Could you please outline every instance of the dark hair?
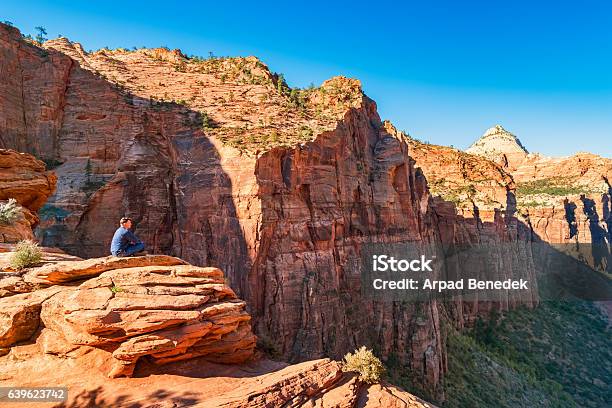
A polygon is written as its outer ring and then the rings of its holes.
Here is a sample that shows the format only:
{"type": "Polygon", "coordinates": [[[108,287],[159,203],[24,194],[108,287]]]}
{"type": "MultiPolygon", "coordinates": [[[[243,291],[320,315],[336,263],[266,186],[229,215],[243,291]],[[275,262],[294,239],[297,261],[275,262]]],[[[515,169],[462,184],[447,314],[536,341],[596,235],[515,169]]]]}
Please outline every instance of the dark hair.
{"type": "Polygon", "coordinates": [[[122,217],[120,220],[120,225],[122,225],[128,222],[128,221],[132,221],[132,219],[128,217],[122,217]]]}

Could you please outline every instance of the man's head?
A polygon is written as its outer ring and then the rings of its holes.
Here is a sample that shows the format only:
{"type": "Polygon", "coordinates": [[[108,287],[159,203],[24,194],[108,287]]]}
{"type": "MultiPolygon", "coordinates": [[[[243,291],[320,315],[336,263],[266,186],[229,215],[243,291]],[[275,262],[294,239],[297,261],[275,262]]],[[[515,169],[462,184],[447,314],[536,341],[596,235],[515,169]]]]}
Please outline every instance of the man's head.
{"type": "Polygon", "coordinates": [[[120,226],[125,227],[123,228],[130,229],[132,226],[132,219],[128,217],[122,217],[120,220],[120,226]]]}

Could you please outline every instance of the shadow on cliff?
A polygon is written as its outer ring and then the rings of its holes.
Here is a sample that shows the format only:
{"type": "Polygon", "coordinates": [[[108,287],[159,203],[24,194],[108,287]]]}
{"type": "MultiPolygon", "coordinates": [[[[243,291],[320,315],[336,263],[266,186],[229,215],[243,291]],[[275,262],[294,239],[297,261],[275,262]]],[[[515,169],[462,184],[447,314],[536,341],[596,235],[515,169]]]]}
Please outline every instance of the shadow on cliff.
{"type": "Polygon", "coordinates": [[[34,78],[50,76],[57,82],[32,81],[20,84],[22,93],[39,95],[58,94],[58,98],[49,98],[47,110],[28,112],[28,122],[45,124],[13,129],[1,141],[2,147],[26,150],[40,158],[58,175],[58,188],[40,213],[41,222],[36,234],[44,246],[59,247],[72,254],[87,258],[107,255],[113,233],[121,216],[130,216],[134,221],[136,234],[144,241],[149,252],[176,255],[196,265],[209,265],[221,267],[237,292],[243,292],[241,275],[250,265],[245,239],[238,220],[232,194],[232,182],[221,164],[221,156],[214,141],[209,137],[209,129],[217,125],[207,115],[189,108],[183,103],[154,99],[136,95],[123,86],[108,80],[102,75],[81,67],[77,61],[54,49],[44,49],[23,41],[15,28],[7,31],[7,56],[31,62],[23,66],[23,75],[34,78]],[[61,112],[58,116],[50,119],[43,116],[46,111],[61,112]]]}
{"type": "MultiPolygon", "coordinates": [[[[525,241],[530,242],[532,259],[535,269],[538,287],[538,301],[547,301],[568,300],[607,301],[612,300],[612,283],[605,273],[610,271],[610,256],[607,233],[606,229],[601,226],[594,200],[586,198],[583,194],[580,198],[583,204],[583,210],[589,221],[589,227],[592,238],[591,242],[578,242],[578,226],[575,213],[577,205],[569,200],[564,200],[565,217],[570,234],[569,238],[576,238],[574,242],[570,241],[566,243],[548,243],[534,231],[528,219],[524,222],[517,218],[516,198],[514,192],[508,191],[507,196],[506,210],[503,216],[505,224],[510,227],[516,228],[516,242],[525,241]]],[[[608,196],[604,194],[604,204],[608,196]]]]}
{"type": "Polygon", "coordinates": [[[578,230],[578,224],[576,214],[577,204],[565,198],[564,202],[565,218],[568,224],[569,230],[569,234],[568,241],[573,239],[573,243],[585,262],[586,262],[594,268],[604,272],[608,272],[612,271],[612,215],[611,206],[612,188],[608,183],[608,192],[601,195],[601,218],[598,212],[596,201],[583,194],[579,198],[582,204],[582,210],[587,219],[588,223],[589,235],[592,241],[588,243],[583,243],[579,241],[578,230]],[[586,251],[584,247],[588,247],[586,251]]]}

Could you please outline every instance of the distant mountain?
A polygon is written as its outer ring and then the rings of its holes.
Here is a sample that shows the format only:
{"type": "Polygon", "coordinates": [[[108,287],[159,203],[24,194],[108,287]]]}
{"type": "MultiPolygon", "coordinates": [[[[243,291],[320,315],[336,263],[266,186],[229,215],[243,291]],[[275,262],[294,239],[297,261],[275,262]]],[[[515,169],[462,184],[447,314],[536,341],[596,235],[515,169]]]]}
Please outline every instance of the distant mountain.
{"type": "Polygon", "coordinates": [[[483,156],[493,161],[505,166],[514,161],[521,160],[530,153],[523,146],[518,137],[504,129],[501,125],[497,124],[486,131],[483,136],[471,145],[465,152],[477,155],[483,156]]]}

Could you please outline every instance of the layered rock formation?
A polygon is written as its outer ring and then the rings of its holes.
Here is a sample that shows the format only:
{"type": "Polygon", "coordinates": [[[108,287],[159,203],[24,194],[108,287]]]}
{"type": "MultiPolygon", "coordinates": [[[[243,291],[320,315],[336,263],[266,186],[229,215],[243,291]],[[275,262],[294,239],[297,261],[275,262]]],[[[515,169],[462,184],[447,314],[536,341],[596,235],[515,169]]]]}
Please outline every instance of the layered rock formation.
{"type": "Polygon", "coordinates": [[[581,243],[598,245],[612,242],[612,208],[611,199],[612,189],[609,181],[612,176],[612,160],[591,153],[580,153],[567,157],[548,157],[537,153],[528,154],[515,136],[500,129],[492,134],[490,129],[466,151],[488,158],[501,164],[504,171],[512,177],[516,185],[517,206],[522,217],[533,229],[536,235],[546,242],[557,244],[581,243]],[[503,137],[506,143],[501,143],[495,137],[503,137]]]}
{"type": "MultiPolygon", "coordinates": [[[[0,70],[24,75],[9,75],[0,92],[3,120],[0,124],[3,146],[30,151],[57,165],[58,189],[42,212],[46,215],[38,232],[44,243],[84,257],[105,255],[118,218],[125,214],[134,218],[138,234],[153,252],[173,254],[199,265],[213,265],[224,270],[232,286],[247,302],[257,334],[270,340],[285,358],[295,361],[330,356],[337,358],[363,344],[373,347],[384,358],[397,358],[422,386],[441,396],[440,381],[446,366],[441,316],[451,315],[458,327],[493,307],[506,308],[519,303],[535,304],[533,293],[524,299],[508,297],[499,302],[459,302],[446,309],[435,300],[416,304],[375,301],[361,296],[361,254],[365,245],[403,242],[436,243],[525,242],[529,234],[514,216],[511,182],[493,165],[482,166],[466,160],[456,170],[467,168],[483,176],[479,182],[495,202],[506,202],[505,209],[492,208],[488,219],[458,215],[454,204],[431,198],[423,171],[416,169],[409,154],[410,140],[384,127],[377,113],[375,103],[362,93],[359,81],[338,77],[310,90],[292,90],[255,58],[189,58],[168,50],[102,50],[92,54],[63,38],[47,42],[42,48],[22,41],[17,31],[0,24],[0,70]]],[[[527,248],[525,257],[504,257],[497,267],[502,274],[521,268],[531,273],[527,248]]],[[[104,313],[103,305],[94,305],[95,313],[104,313]]],[[[94,289],[108,292],[103,281],[94,289]]]]}
{"type": "MultiPolygon", "coordinates": [[[[0,345],[6,355],[11,347],[34,337],[42,353],[69,358],[80,355],[92,347],[111,352],[113,358],[106,358],[110,365],[108,373],[110,377],[131,376],[138,361],[144,358],[156,364],[165,364],[173,361],[204,357],[208,360],[226,363],[241,363],[252,357],[256,338],[251,332],[250,317],[245,310],[245,305],[224,282],[223,273],[218,269],[192,266],[177,258],[165,256],[146,256],[142,257],[59,261],[32,269],[18,278],[22,283],[11,282],[13,287],[20,287],[24,293],[17,294],[6,291],[0,301],[0,345]]],[[[0,285],[4,280],[16,277],[1,274],[0,285]]]]}
{"type": "MultiPolygon", "coordinates": [[[[110,381],[99,373],[98,367],[104,364],[103,352],[96,350],[80,355],[77,364],[71,364],[64,359],[39,355],[32,346],[18,346],[14,359],[5,363],[0,379],[1,384],[18,384],[22,386],[48,386],[49,378],[61,378],[61,384],[69,388],[68,399],[59,407],[148,406],[167,408],[182,406],[209,408],[220,408],[282,407],[289,406],[296,407],[347,408],[351,407],[430,408],[434,406],[388,383],[370,385],[359,382],[354,374],[342,372],[339,363],[328,359],[316,360],[293,365],[262,359],[247,364],[235,365],[219,365],[198,359],[168,364],[163,375],[148,368],[141,370],[139,378],[117,379],[110,381]],[[25,374],[33,372],[40,373],[38,377],[25,374]]],[[[21,402],[24,407],[36,407],[38,403],[21,402]]]]}
{"type": "Polygon", "coordinates": [[[430,194],[443,197],[447,201],[453,202],[462,211],[473,211],[476,207],[482,212],[491,212],[506,206],[508,198],[508,193],[514,193],[516,188],[513,178],[503,168],[489,160],[484,160],[479,156],[471,154],[449,147],[424,143],[409,137],[396,129],[390,122],[386,121],[385,128],[392,134],[403,137],[408,141],[410,148],[410,156],[414,161],[416,167],[420,168],[426,178],[430,194]]]}
{"type": "Polygon", "coordinates": [[[61,406],[126,406],[131,402],[162,407],[180,406],[213,407],[266,407],[275,406],[336,407],[433,407],[416,397],[387,383],[370,385],[360,382],[354,373],[343,373],[341,363],[327,359],[312,361],[292,366],[258,357],[252,360],[255,343],[244,304],[224,282],[223,274],[218,268],[192,266],[177,258],[162,256],[77,260],[56,251],[45,252],[45,265],[31,269],[24,274],[7,276],[0,272],[0,286],[4,287],[4,280],[21,279],[21,293],[4,293],[0,301],[0,385],[21,387],[59,384],[70,389],[67,401],[61,406]],[[138,366],[138,378],[108,380],[107,375],[114,377],[131,376],[138,366]]]}
{"type": "Polygon", "coordinates": [[[6,202],[14,198],[20,207],[16,219],[8,223],[0,223],[0,243],[13,243],[25,239],[33,239],[33,230],[39,222],[37,213],[54,191],[56,184],[56,178],[53,173],[45,171],[45,164],[31,155],[17,152],[13,150],[0,149],[0,202],[6,202]]]}

